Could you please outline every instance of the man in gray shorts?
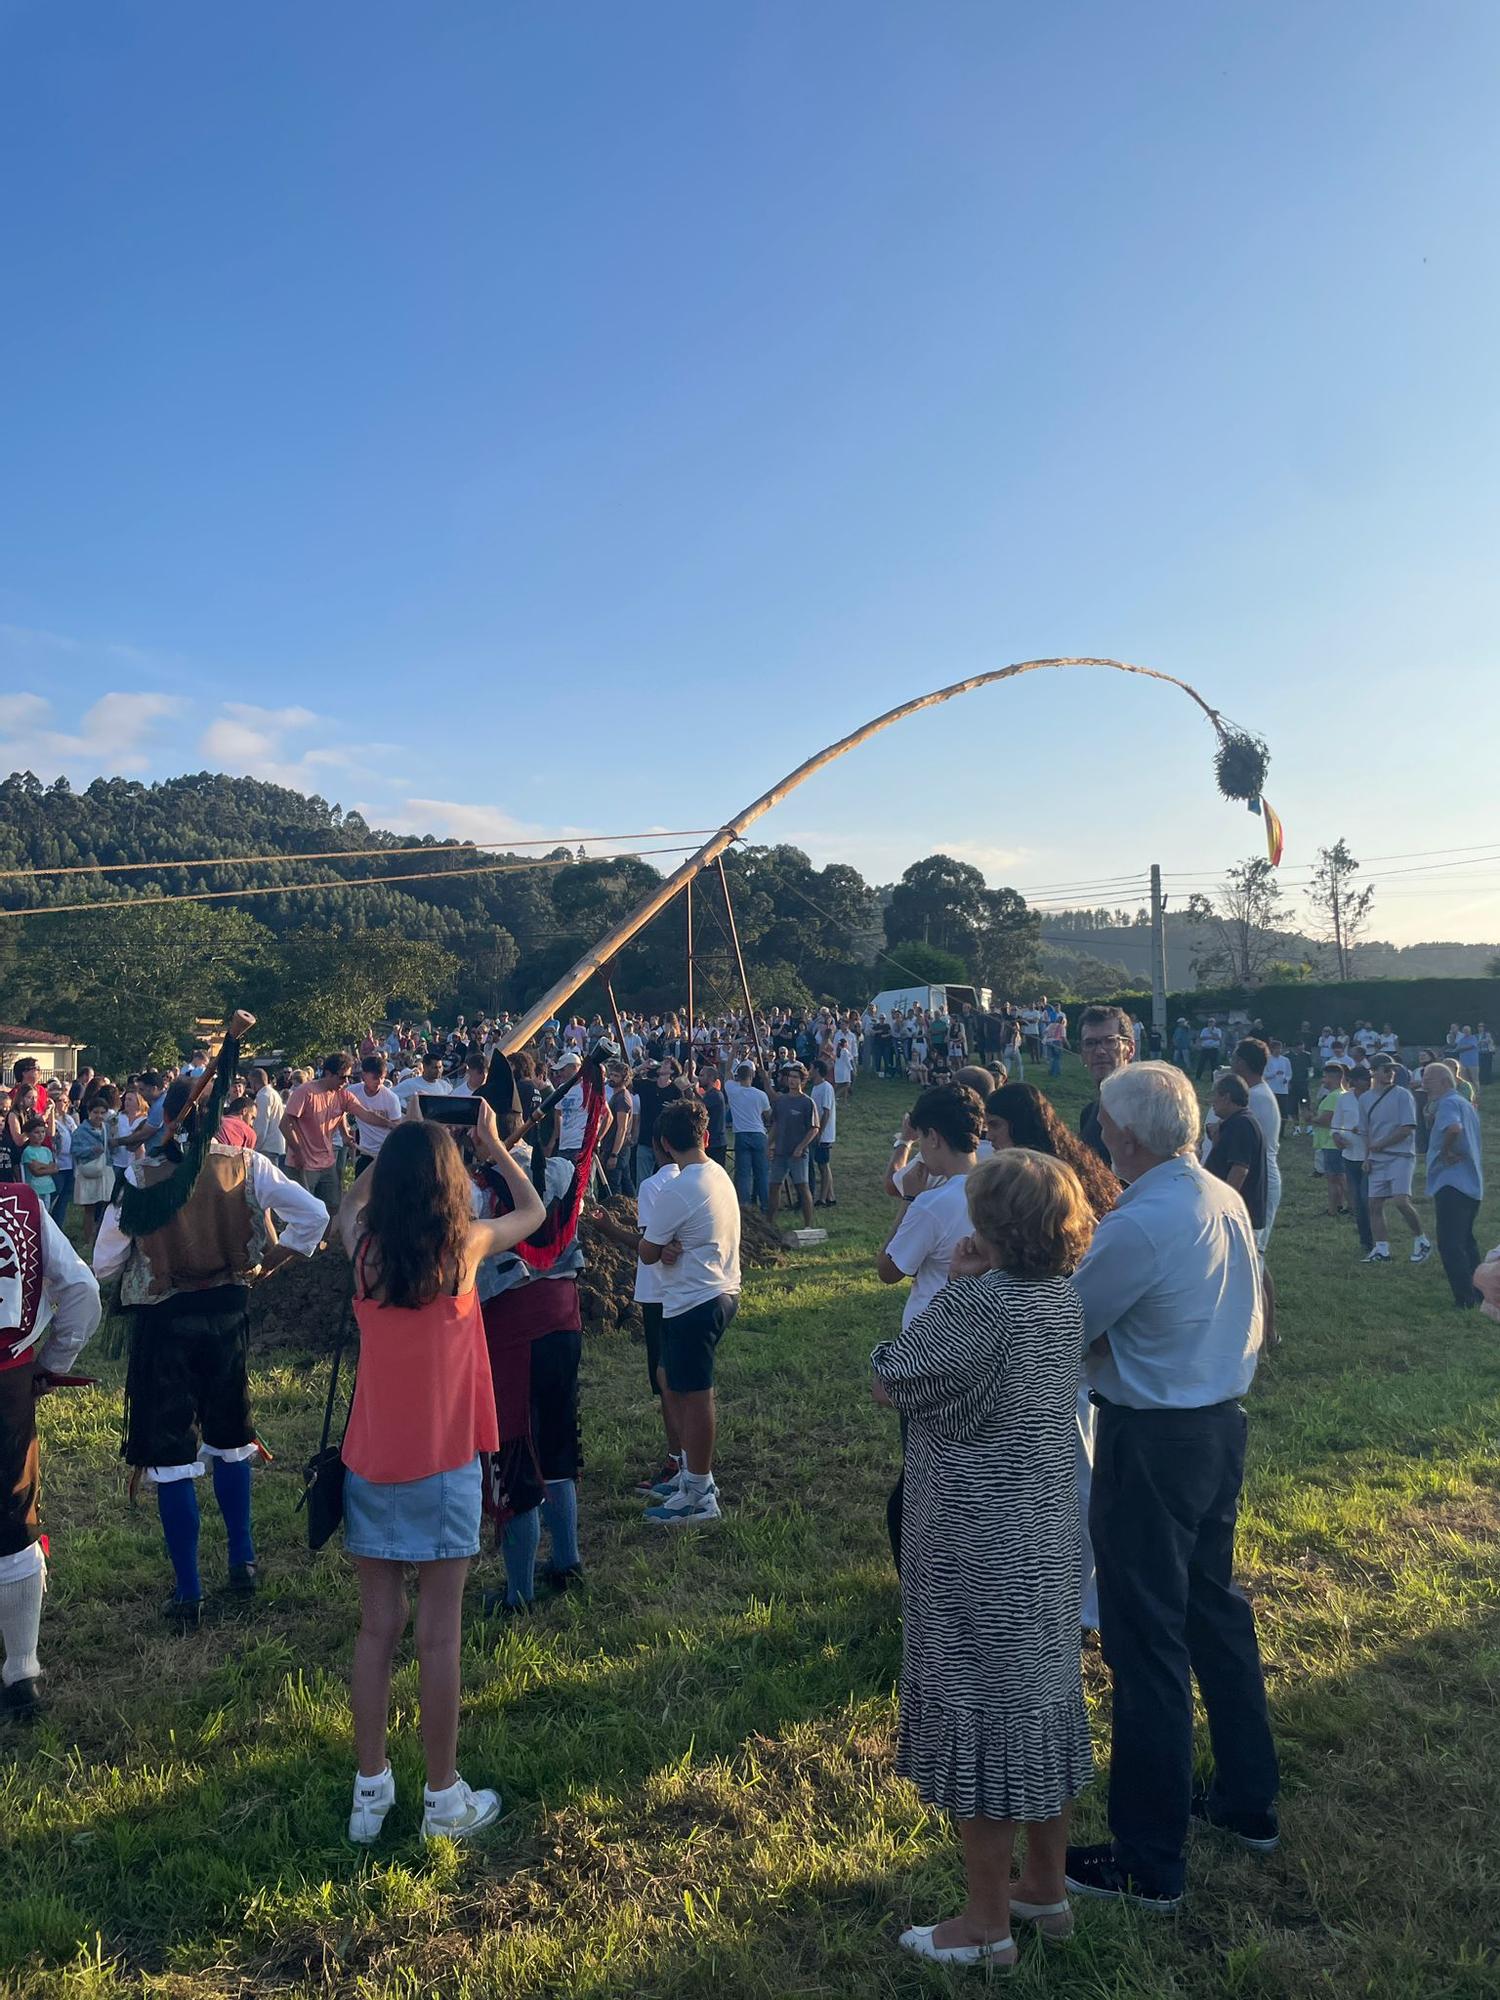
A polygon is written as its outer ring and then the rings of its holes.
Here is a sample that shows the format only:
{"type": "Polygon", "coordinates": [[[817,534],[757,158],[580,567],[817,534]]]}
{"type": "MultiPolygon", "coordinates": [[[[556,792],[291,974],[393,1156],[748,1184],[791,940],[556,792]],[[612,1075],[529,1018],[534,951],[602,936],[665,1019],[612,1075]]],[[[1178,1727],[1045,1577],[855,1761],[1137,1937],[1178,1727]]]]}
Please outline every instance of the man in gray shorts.
{"type": "Polygon", "coordinates": [[[1423,1263],[1433,1250],[1411,1199],[1416,1150],[1417,1113],[1412,1092],[1396,1083],[1396,1067],[1390,1055],[1377,1055],[1371,1064],[1372,1088],[1361,1098],[1359,1112],[1366,1145],[1365,1175],[1373,1246],[1363,1261],[1371,1263],[1388,1262],[1391,1255],[1385,1214],[1387,1202],[1399,1213],[1415,1238],[1410,1262],[1423,1263]]]}
{"type": "Polygon", "coordinates": [[[771,1104],[771,1155],[767,1215],[774,1218],[780,1188],[787,1183],[789,1208],[793,1189],[799,1195],[804,1227],[813,1227],[813,1207],[809,1179],[809,1155],[820,1128],[818,1110],[803,1090],[805,1072],[801,1063],[790,1063],[782,1066],[779,1078],[781,1086],[771,1104]]]}

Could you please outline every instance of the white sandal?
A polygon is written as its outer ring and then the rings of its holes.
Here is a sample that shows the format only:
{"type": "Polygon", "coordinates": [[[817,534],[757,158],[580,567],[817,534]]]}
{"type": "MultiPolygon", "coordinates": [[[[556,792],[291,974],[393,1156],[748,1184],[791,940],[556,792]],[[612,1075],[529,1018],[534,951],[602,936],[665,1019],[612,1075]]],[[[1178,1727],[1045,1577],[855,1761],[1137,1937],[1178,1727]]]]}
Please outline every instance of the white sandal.
{"type": "Polygon", "coordinates": [[[1018,1961],[1018,1954],[1007,1961],[999,1958],[1001,1954],[1016,1951],[1013,1938],[1009,1936],[985,1944],[939,1947],[932,1942],[936,1926],[910,1927],[900,1935],[899,1943],[901,1948],[927,1961],[958,1966],[998,1963],[997,1970],[1013,1972],[1018,1961]]]}
{"type": "Polygon", "coordinates": [[[1012,1897],[1009,1906],[1012,1919],[1032,1924],[1047,1943],[1060,1943],[1070,1938],[1074,1930],[1074,1917],[1069,1900],[1046,1904],[1029,1903],[1012,1897]]]}

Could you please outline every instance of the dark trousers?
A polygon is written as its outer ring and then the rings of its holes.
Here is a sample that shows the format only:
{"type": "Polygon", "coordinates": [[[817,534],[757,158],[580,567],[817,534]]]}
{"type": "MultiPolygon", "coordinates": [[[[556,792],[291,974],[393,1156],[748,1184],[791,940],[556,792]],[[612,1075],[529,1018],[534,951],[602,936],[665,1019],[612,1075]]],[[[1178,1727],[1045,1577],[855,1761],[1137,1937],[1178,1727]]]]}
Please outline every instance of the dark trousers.
{"type": "Polygon", "coordinates": [[[1199,1409],[1141,1411],[1100,1403],[1089,1520],[1098,1573],[1101,1648],[1113,1678],[1113,1737],[1108,1810],[1118,1858],[1142,1885],[1170,1895],[1183,1887],[1193,1768],[1192,1675],[1196,1675],[1208,1720],[1216,1767],[1210,1802],[1226,1815],[1265,1813],[1274,1802],[1279,1778],[1252,1612],[1232,1582],[1234,1535],[1244,1464],[1247,1420],[1236,1402],[1199,1409]]]}
{"type": "Polygon", "coordinates": [[[1219,1050],[1199,1045],[1197,1050],[1193,1074],[1195,1079],[1201,1079],[1207,1074],[1212,1072],[1218,1060],[1219,1050]]]}
{"type": "Polygon", "coordinates": [[[1368,1252],[1374,1245],[1368,1199],[1366,1162],[1351,1160],[1346,1153],[1343,1157],[1343,1165],[1346,1182],[1351,1197],[1356,1225],[1362,1247],[1368,1252]]]}
{"type": "Polygon", "coordinates": [[[1473,1282],[1473,1276],[1481,1259],[1473,1230],[1480,1202],[1454,1188],[1439,1188],[1433,1196],[1437,1248],[1456,1304],[1466,1306],[1475,1304],[1479,1297],[1473,1282]]]}

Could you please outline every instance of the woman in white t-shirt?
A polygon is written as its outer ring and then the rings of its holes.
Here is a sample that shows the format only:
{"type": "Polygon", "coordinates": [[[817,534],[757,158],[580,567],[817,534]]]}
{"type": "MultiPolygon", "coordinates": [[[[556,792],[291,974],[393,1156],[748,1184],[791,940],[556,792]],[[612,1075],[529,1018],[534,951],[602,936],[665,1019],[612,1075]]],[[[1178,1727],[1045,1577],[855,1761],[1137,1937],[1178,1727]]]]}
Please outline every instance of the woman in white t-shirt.
{"type": "MultiPolygon", "coordinates": [[[[937,1183],[907,1202],[877,1263],[877,1275],[886,1285],[911,1280],[902,1318],[903,1332],[946,1284],[953,1252],[971,1231],[964,1180],[976,1164],[977,1150],[984,1128],[984,1103],[975,1091],[952,1083],[931,1086],[922,1092],[908,1116],[922,1165],[937,1183]]],[[[887,1520],[895,1564],[900,1569],[904,1471],[887,1502],[887,1520]]]]}

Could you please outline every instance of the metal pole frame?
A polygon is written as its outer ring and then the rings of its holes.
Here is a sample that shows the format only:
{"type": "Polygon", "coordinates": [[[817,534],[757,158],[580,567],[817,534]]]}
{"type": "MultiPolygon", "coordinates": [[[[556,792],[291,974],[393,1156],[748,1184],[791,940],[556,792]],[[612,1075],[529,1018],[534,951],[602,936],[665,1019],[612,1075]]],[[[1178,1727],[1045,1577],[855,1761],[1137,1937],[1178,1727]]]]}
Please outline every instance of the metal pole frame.
{"type": "Polygon", "coordinates": [[[750,1033],[756,1052],[757,1062],[763,1074],[767,1074],[764,1053],[760,1037],[745,963],[741,947],[722,855],[716,856],[712,864],[718,875],[722,893],[729,935],[735,957],[750,1033]]]}

